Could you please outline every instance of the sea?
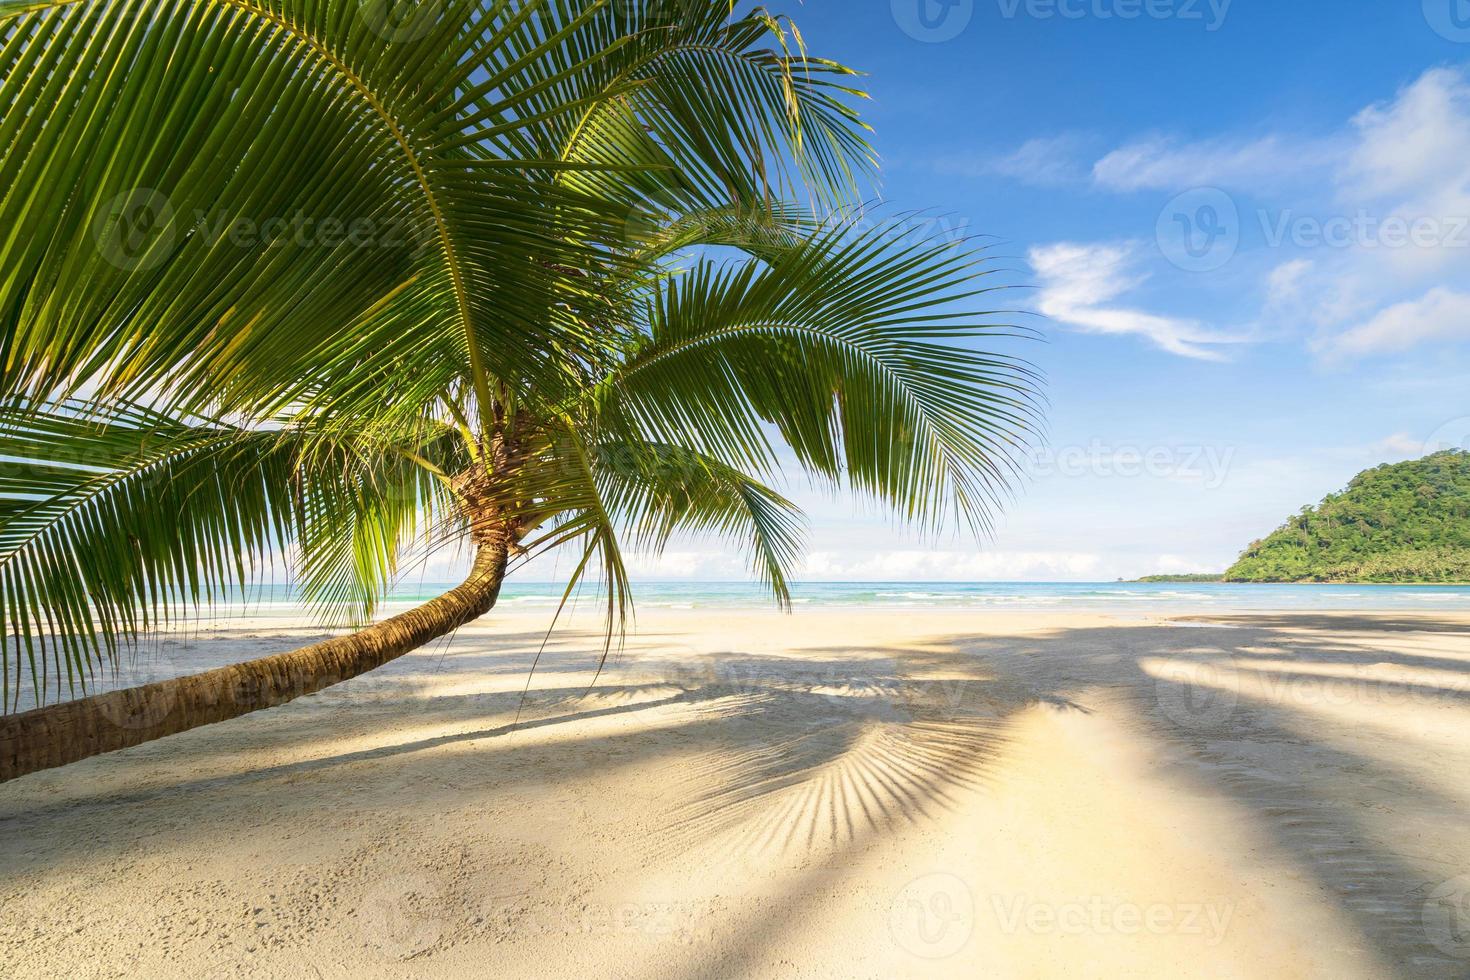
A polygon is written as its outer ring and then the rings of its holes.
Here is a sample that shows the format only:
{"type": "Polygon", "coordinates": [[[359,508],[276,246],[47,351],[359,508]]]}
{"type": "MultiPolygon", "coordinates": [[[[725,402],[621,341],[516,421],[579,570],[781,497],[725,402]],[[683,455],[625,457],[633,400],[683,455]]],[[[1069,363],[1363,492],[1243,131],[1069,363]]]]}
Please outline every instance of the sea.
{"type": "MultiPolygon", "coordinates": [[[[791,586],[792,604],[797,608],[858,608],[908,610],[1045,610],[1102,612],[1135,609],[1197,611],[1395,611],[1470,612],[1470,585],[1365,585],[1087,582],[803,582],[791,586]]],[[[770,592],[751,582],[646,581],[633,583],[633,598],[638,609],[767,609],[774,605],[770,592]]],[[[562,601],[564,584],[510,581],[503,586],[499,609],[553,609],[562,601]]],[[[250,589],[243,611],[251,615],[287,614],[300,610],[299,596],[281,585],[250,589]]],[[[388,598],[392,606],[409,605],[431,598],[452,587],[452,583],[413,582],[399,585],[388,598]]],[[[579,606],[597,602],[597,586],[587,584],[575,598],[579,606]]]]}

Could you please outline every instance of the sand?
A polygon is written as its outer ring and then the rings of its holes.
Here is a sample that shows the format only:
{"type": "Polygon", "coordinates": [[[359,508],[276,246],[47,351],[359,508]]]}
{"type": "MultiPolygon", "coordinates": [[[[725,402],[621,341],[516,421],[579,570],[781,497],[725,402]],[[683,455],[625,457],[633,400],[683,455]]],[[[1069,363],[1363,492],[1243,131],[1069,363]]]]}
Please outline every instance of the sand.
{"type": "MultiPolygon", "coordinates": [[[[1185,625],[1154,617],[827,610],[779,613],[643,611],[637,633],[587,694],[599,648],[592,622],[575,622],[547,645],[517,729],[510,729],[547,618],[541,613],[502,614],[360,680],[289,705],[0,786],[0,976],[374,977],[378,976],[1350,978],[1470,977],[1470,616],[1247,615],[1185,625]]],[[[130,676],[156,677],[293,647],[315,633],[260,620],[146,646],[130,676]]]]}

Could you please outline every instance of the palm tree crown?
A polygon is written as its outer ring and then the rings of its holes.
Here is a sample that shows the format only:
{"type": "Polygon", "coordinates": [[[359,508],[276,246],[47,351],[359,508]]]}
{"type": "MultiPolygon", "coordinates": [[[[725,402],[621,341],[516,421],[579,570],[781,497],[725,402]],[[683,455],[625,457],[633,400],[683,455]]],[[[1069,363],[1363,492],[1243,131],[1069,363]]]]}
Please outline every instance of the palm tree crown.
{"type": "MultiPolygon", "coordinates": [[[[987,313],[984,253],[964,243],[911,234],[901,216],[874,222],[853,205],[874,168],[849,69],[811,55],[789,19],[722,0],[430,0],[405,8],[384,0],[8,0],[0,9],[0,337],[0,609],[6,710],[18,709],[19,679],[84,686],[89,668],[181,603],[201,603],[289,549],[304,594],[332,615],[370,621],[407,547],[471,543],[496,590],[508,564],[561,545],[577,548],[574,581],[594,572],[606,588],[610,622],[629,601],[622,546],[658,547],[678,532],[725,534],[748,548],[754,568],[781,600],[803,535],[800,513],[770,486],[780,444],[805,472],[881,501],[907,521],[985,526],[1036,419],[1036,376],[982,339],[1015,333],[987,313]]],[[[488,609],[494,591],[456,611],[461,620],[488,609]]]]}

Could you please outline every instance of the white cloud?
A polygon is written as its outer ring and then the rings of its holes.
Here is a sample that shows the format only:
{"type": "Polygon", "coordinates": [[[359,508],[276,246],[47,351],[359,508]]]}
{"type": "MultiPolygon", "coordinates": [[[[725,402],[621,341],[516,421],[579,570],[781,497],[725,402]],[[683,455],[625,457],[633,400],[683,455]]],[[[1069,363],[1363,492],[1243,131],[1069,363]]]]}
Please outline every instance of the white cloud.
{"type": "Polygon", "coordinates": [[[942,174],[969,177],[1002,177],[1038,187],[1056,187],[1085,183],[1087,176],[1086,164],[1080,153],[1081,138],[1071,133],[1028,140],[1015,150],[1000,156],[980,154],[941,157],[933,162],[933,169],[942,174]]]}
{"type": "Polygon", "coordinates": [[[1284,263],[1273,269],[1267,279],[1267,304],[1271,307],[1279,307],[1289,305],[1300,297],[1306,276],[1313,270],[1313,261],[1306,259],[1296,259],[1284,263]]]}
{"type": "Polygon", "coordinates": [[[1441,286],[1432,289],[1422,297],[1388,306],[1370,319],[1331,337],[1325,344],[1331,353],[1350,356],[1389,351],[1403,351],[1430,341],[1470,340],[1470,295],[1441,286]]]}
{"type": "MultiPolygon", "coordinates": [[[[1263,322],[1253,330],[1258,334],[1311,330],[1311,349],[1327,360],[1409,350],[1422,345],[1470,340],[1470,298],[1456,288],[1470,276],[1470,78],[1464,68],[1432,68],[1386,100],[1363,108],[1336,133],[1319,139],[1277,134],[1187,142],[1158,138],[1137,141],[1113,151],[1094,165],[1095,183],[1114,190],[1158,189],[1167,191],[1214,185],[1245,190],[1266,204],[1255,212],[1268,245],[1282,250],[1273,268],[1261,278],[1263,322]],[[1303,185],[1292,198],[1271,206],[1271,191],[1295,182],[1303,185]],[[1301,182],[1315,181],[1316,194],[1301,182]]],[[[1066,318],[1089,329],[1143,333],[1176,352],[1208,357],[1210,332],[1194,320],[1154,319],[1126,310],[1101,311],[1085,309],[1066,318]]]]}
{"type": "Polygon", "coordinates": [[[1134,242],[1103,244],[1058,243],[1031,249],[1028,258],[1041,283],[1038,307],[1042,314],[1089,333],[1141,336],[1165,351],[1186,357],[1208,360],[1224,359],[1218,345],[1241,342],[1241,338],[1229,336],[1193,320],[1169,317],[1117,305],[1112,302],[1142,284],[1147,277],[1136,271],[1142,246],[1134,242]]]}
{"type": "Polygon", "coordinates": [[[1166,138],[1153,138],[1126,145],[1102,157],[1093,165],[1093,179],[1100,187],[1120,191],[1151,189],[1174,191],[1203,186],[1228,186],[1272,184],[1311,177],[1332,158],[1335,149],[1330,143],[1289,140],[1274,135],[1245,141],[1220,138],[1189,143],[1166,138]]]}
{"type": "Polygon", "coordinates": [[[807,557],[802,576],[809,580],[908,581],[968,581],[1075,580],[1095,575],[1103,560],[1095,553],[1042,551],[1026,552],[1002,551],[894,550],[875,553],[850,553],[816,552],[807,557]]]}
{"type": "Polygon", "coordinates": [[[1425,190],[1458,190],[1462,195],[1470,172],[1470,87],[1462,71],[1448,68],[1431,69],[1399,93],[1393,101],[1368,107],[1352,120],[1357,140],[1341,178],[1348,194],[1353,197],[1421,196],[1425,190]]]}
{"type": "Polygon", "coordinates": [[[1463,70],[1439,68],[1428,71],[1389,101],[1366,108],[1352,121],[1356,143],[1338,175],[1338,200],[1344,213],[1369,214],[1383,227],[1387,222],[1422,230],[1428,238],[1392,249],[1371,241],[1340,253],[1321,275],[1315,291],[1315,322],[1320,328],[1313,347],[1326,358],[1406,351],[1418,345],[1469,338],[1464,295],[1444,285],[1470,276],[1470,81],[1463,70]]]}
{"type": "MultiPolygon", "coordinates": [[[[623,553],[624,564],[632,578],[646,580],[679,579],[705,581],[742,580],[751,577],[751,565],[743,551],[700,549],[698,540],[674,541],[680,546],[658,553],[630,550],[623,553]]],[[[539,555],[516,571],[515,580],[526,582],[565,582],[575,568],[579,554],[575,547],[566,547],[539,555]]],[[[469,570],[470,556],[461,550],[447,550],[436,553],[427,560],[412,565],[404,579],[411,581],[434,582],[458,581],[469,570]]]]}
{"type": "Polygon", "coordinates": [[[1470,81],[1462,70],[1433,69],[1399,92],[1394,101],[1367,108],[1353,120],[1356,143],[1338,178],[1339,196],[1347,211],[1357,208],[1379,219],[1416,228],[1425,238],[1406,247],[1362,249],[1373,254],[1360,256],[1366,268],[1352,269],[1346,275],[1380,278],[1389,286],[1421,280],[1442,280],[1445,275],[1470,271],[1470,81]]]}
{"type": "Polygon", "coordinates": [[[740,579],[749,573],[750,565],[742,556],[737,558],[728,551],[666,551],[661,553],[635,552],[624,553],[624,562],[631,576],[645,578],[677,578],[711,580],[740,579]]]}
{"type": "Polygon", "coordinates": [[[1374,447],[1382,456],[1416,458],[1427,454],[1426,442],[1423,437],[1417,437],[1408,433],[1396,433],[1379,441],[1374,447]]]}
{"type": "MultiPolygon", "coordinates": [[[[1311,349],[1324,358],[1357,356],[1467,338],[1462,296],[1451,287],[1470,278],[1470,71],[1455,66],[1428,70],[1388,99],[1368,106],[1324,136],[1281,132],[1187,140],[1164,136],[1136,140],[1112,150],[1091,166],[1095,186],[1118,191],[1155,190],[1170,192],[1213,185],[1247,193],[1266,205],[1250,216],[1241,197],[1243,226],[1259,222],[1268,244],[1280,248],[1272,268],[1261,273],[1260,320],[1249,327],[1249,337],[1312,334],[1311,349]],[[1295,192],[1291,200],[1278,200],[1287,186],[1295,192]]],[[[1137,244],[1059,244],[1033,248],[1030,258],[1041,280],[1041,312],[1066,325],[1091,333],[1140,336],[1166,351],[1192,358],[1221,359],[1223,346],[1249,339],[1202,320],[1151,312],[1123,298],[1144,283],[1137,244]]],[[[1085,181],[1086,140],[1074,133],[1030,140],[1005,156],[938,163],[940,171],[1004,176],[1043,187],[1085,181]]]]}

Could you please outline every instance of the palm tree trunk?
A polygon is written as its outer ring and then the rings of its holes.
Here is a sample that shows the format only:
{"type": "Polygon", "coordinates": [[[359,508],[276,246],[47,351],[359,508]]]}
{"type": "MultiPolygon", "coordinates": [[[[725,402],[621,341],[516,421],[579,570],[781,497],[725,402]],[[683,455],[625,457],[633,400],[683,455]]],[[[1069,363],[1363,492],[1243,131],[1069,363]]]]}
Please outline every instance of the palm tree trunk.
{"type": "Polygon", "coordinates": [[[60,703],[0,718],[0,782],[281,704],[368,672],[487,613],[496,602],[506,567],[509,535],[499,532],[476,535],[478,545],[472,571],[461,585],[419,607],[356,632],[285,653],[201,673],[60,703]]]}

